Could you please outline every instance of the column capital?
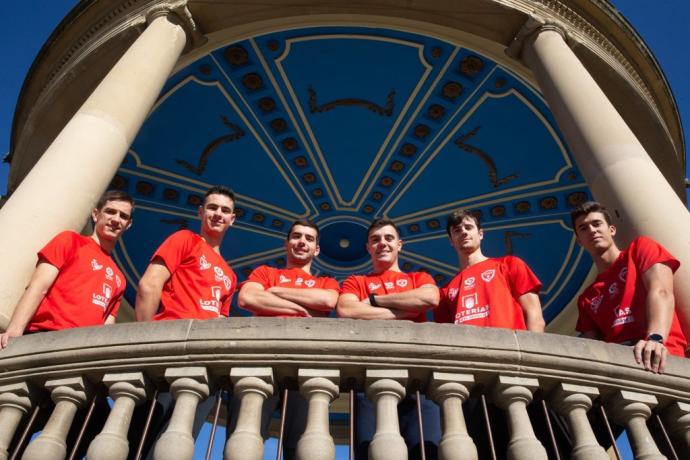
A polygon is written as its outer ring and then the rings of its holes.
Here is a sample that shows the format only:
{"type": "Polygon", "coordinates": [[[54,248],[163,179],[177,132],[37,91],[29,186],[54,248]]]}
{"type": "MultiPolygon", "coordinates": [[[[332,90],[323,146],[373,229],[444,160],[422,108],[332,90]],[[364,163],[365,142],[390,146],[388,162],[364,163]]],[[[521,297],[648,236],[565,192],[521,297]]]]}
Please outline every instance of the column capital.
{"type": "Polygon", "coordinates": [[[559,21],[552,19],[546,19],[531,14],[517,33],[510,44],[505,51],[508,56],[518,60],[523,58],[524,49],[527,43],[542,32],[549,31],[554,31],[561,35],[568,45],[572,47],[574,43],[564,24],[559,21]]]}
{"type": "Polygon", "coordinates": [[[532,396],[535,390],[539,388],[539,380],[532,378],[517,377],[507,376],[499,376],[493,390],[493,397],[495,404],[505,410],[513,401],[520,401],[528,405],[532,400],[532,396]]]}
{"type": "Polygon", "coordinates": [[[615,393],[610,403],[614,417],[614,421],[620,424],[625,425],[632,419],[636,417],[642,417],[646,420],[651,414],[651,410],[659,403],[655,396],[647,394],[622,390],[615,393]]]}
{"type": "Polygon", "coordinates": [[[453,373],[433,372],[429,390],[429,395],[436,403],[440,404],[446,399],[450,397],[455,397],[459,398],[464,402],[469,397],[469,393],[475,382],[474,376],[470,374],[459,374],[453,373]]]}
{"type": "Polygon", "coordinates": [[[681,402],[675,402],[664,410],[663,415],[667,425],[666,425],[670,432],[677,435],[690,431],[690,404],[681,402]]]}
{"type": "Polygon", "coordinates": [[[81,377],[73,377],[71,378],[65,378],[46,381],[45,386],[51,393],[51,398],[54,403],[65,400],[70,401],[78,407],[82,407],[86,402],[88,398],[92,393],[93,387],[89,381],[81,377]]]}
{"type": "Polygon", "coordinates": [[[148,378],[142,372],[133,372],[129,373],[115,373],[105,374],[102,381],[109,389],[110,396],[115,399],[120,396],[127,396],[131,398],[138,404],[146,400],[151,393],[152,386],[148,378]]]}
{"type": "Polygon", "coordinates": [[[160,17],[165,17],[183,28],[188,38],[187,45],[183,53],[206,43],[207,39],[193,18],[187,6],[189,0],[173,0],[157,4],[146,11],[145,16],[145,20],[147,25],[152,23],[156,19],[160,17]]]}
{"type": "Polygon", "coordinates": [[[8,385],[0,386],[0,408],[9,406],[18,408],[25,413],[32,407],[32,400],[36,398],[38,393],[37,389],[31,385],[25,382],[16,383],[8,385]]]}
{"type": "Polygon", "coordinates": [[[567,415],[573,408],[582,408],[587,411],[591,408],[593,400],[599,397],[599,390],[595,387],[581,385],[577,385],[565,383],[561,383],[553,390],[550,396],[550,400],[555,410],[562,415],[567,415]]]}

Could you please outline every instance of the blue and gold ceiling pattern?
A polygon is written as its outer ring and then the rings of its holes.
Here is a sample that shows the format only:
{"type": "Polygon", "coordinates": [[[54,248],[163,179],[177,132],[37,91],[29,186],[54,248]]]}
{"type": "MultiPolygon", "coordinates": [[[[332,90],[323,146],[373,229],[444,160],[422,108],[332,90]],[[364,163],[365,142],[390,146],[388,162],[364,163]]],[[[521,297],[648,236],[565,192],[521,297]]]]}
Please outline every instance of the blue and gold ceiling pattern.
{"type": "Polygon", "coordinates": [[[553,318],[574,297],[592,263],[575,242],[568,223],[569,209],[591,196],[546,105],[537,90],[505,68],[473,50],[435,38],[387,29],[325,27],[280,31],[224,45],[177,72],[168,81],[111,185],[132,193],[138,202],[134,229],[125,235],[115,254],[129,280],[128,300],[134,303],[134,289],[154,250],[169,234],[181,228],[199,229],[196,209],[206,188],[217,183],[229,186],[237,192],[237,222],[225,238],[221,252],[242,280],[259,264],[285,265],[282,241],[292,220],[309,217],[322,228],[321,253],[313,269],[342,279],[352,273],[366,272],[371,266],[364,246],[366,227],[373,217],[388,216],[399,224],[405,244],[400,265],[406,271],[427,270],[441,286],[457,271],[457,259],[445,236],[445,218],[453,209],[466,208],[480,212],[485,230],[484,251],[488,256],[517,255],[526,260],[544,284],[541,294],[547,320],[553,318]]]}

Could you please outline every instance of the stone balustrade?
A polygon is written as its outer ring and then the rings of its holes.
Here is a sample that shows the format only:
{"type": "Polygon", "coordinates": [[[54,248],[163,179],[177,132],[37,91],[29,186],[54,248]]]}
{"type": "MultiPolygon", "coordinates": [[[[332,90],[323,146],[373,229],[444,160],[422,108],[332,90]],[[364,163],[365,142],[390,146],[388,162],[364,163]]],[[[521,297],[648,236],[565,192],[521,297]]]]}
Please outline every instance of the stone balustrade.
{"type": "Polygon", "coordinates": [[[378,429],[369,448],[370,458],[399,460],[408,454],[396,420],[398,401],[419,389],[441,406],[444,431],[438,455],[443,459],[476,459],[495,449],[490,429],[485,440],[471,433],[484,422],[465,413],[469,408],[488,415],[486,400],[500,414],[507,434],[498,456],[519,459],[555,458],[554,449],[563,456],[578,459],[605,459],[610,442],[602,441],[597,420],[625,429],[637,456],[656,460],[672,449],[679,458],[688,458],[690,447],[690,361],[671,357],[663,376],[647,372],[634,362],[631,348],[573,337],[461,326],[390,321],[315,319],[234,318],[226,320],[141,323],[78,329],[32,335],[16,339],[0,355],[0,459],[8,458],[14,450],[25,458],[65,458],[71,447],[66,436],[77,411],[98,395],[109,394],[114,404],[98,435],[82,441],[88,448],[88,459],[123,459],[138,446],[129,445],[126,434],[136,405],[148,404],[154,389],[171,394],[176,403],[169,423],[154,447],[154,459],[192,459],[193,453],[192,425],[197,407],[217,388],[229,389],[240,402],[238,418],[224,450],[224,459],[262,459],[261,410],[264,401],[293,381],[308,404],[307,426],[297,446],[297,458],[334,458],[335,446],[328,415],[331,402],[353,386],[367,395],[376,407],[378,429]],[[34,407],[49,397],[53,401],[42,433],[26,446],[15,447],[34,407]],[[535,425],[532,411],[544,409],[549,430],[535,425]],[[663,445],[659,432],[673,441],[663,445]],[[488,438],[492,449],[483,446],[488,438]]]}

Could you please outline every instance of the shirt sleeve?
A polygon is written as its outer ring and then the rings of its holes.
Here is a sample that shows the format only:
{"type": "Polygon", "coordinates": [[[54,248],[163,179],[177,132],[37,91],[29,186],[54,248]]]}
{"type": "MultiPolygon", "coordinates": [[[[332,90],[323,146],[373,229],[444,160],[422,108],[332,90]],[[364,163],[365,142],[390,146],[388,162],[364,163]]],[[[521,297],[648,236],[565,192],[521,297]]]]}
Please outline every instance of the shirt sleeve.
{"type": "Polygon", "coordinates": [[[322,289],[327,289],[334,290],[340,293],[340,287],[336,279],[328,277],[324,277],[323,281],[324,279],[322,289]]]}
{"type": "Polygon", "coordinates": [[[414,284],[415,288],[421,287],[427,285],[431,285],[436,286],[436,284],[432,277],[428,273],[424,272],[414,272],[413,274],[414,280],[414,284]]]}
{"type": "Polygon", "coordinates": [[[243,284],[247,282],[254,282],[262,285],[265,290],[273,286],[274,284],[271,279],[270,268],[264,265],[262,265],[253,270],[250,274],[247,279],[243,284]]]}
{"type": "Polygon", "coordinates": [[[505,260],[508,269],[511,291],[512,296],[516,299],[521,296],[527,293],[533,292],[538,294],[542,284],[536,276],[523,260],[517,257],[507,256],[505,260]]]}
{"type": "Polygon", "coordinates": [[[230,276],[232,284],[229,292],[226,298],[221,307],[220,312],[221,316],[229,317],[231,310],[231,304],[234,294],[237,289],[237,277],[234,271],[230,270],[230,276]]]}
{"type": "Polygon", "coordinates": [[[122,299],[124,293],[123,289],[116,297],[112,299],[110,304],[111,306],[110,310],[107,314],[104,319],[104,321],[107,320],[108,316],[118,317],[117,316],[117,315],[121,305],[122,299]]]}
{"type": "Polygon", "coordinates": [[[578,317],[575,329],[579,332],[584,333],[592,331],[600,331],[595,321],[591,317],[588,313],[588,305],[587,307],[585,296],[581,295],[578,299],[578,317]]]}
{"type": "Polygon", "coordinates": [[[41,249],[38,253],[39,262],[40,261],[46,262],[60,269],[73,257],[78,245],[78,236],[75,232],[66,231],[58,234],[41,249]]]}
{"type": "Polygon", "coordinates": [[[665,249],[662,245],[648,237],[643,236],[636,239],[633,243],[633,255],[635,264],[638,268],[640,273],[643,273],[657,263],[662,263],[670,267],[674,273],[680,267],[680,262],[665,249]]]}
{"type": "Polygon", "coordinates": [[[367,295],[366,292],[362,288],[362,284],[360,280],[363,277],[353,275],[349,277],[343,282],[341,290],[340,289],[341,294],[351,294],[355,295],[359,300],[363,299],[362,294],[367,295]]]}
{"type": "Polygon", "coordinates": [[[187,255],[192,251],[194,246],[197,242],[193,233],[187,230],[182,230],[173,234],[162,243],[152,257],[151,262],[158,258],[165,264],[168,270],[172,273],[181,265],[187,255]]]}
{"type": "Polygon", "coordinates": [[[448,285],[440,289],[440,301],[438,307],[434,309],[434,321],[438,323],[453,323],[454,321],[453,306],[451,301],[448,296],[448,285]]]}

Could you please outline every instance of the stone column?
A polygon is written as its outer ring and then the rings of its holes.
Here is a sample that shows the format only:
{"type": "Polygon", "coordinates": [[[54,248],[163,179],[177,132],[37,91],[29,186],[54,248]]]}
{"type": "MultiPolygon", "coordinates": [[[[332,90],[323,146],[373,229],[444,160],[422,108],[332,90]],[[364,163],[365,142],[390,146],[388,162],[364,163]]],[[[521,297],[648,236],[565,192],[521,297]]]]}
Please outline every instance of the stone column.
{"type": "Polygon", "coordinates": [[[335,444],[330,434],[329,415],[329,408],[331,403],[339,394],[339,383],[340,371],[336,369],[332,370],[326,369],[298,369],[298,380],[300,387],[300,394],[307,400],[309,405],[305,430],[298,442],[296,456],[298,460],[333,460],[335,456],[335,444]]]}
{"type": "Polygon", "coordinates": [[[526,407],[532,400],[532,394],[538,387],[538,380],[530,378],[499,376],[494,391],[494,403],[507,412],[507,420],[510,433],[510,439],[508,447],[508,458],[516,460],[548,460],[547,452],[535,435],[526,407]]]}
{"type": "Polygon", "coordinates": [[[109,387],[109,394],[114,403],[102,430],[93,440],[88,449],[87,458],[101,460],[125,460],[129,452],[129,445],[127,436],[134,408],[146,400],[151,387],[143,373],[137,372],[133,373],[107,374],[103,377],[103,383],[109,387]]]}
{"type": "Polygon", "coordinates": [[[0,460],[6,460],[8,457],[8,449],[17,428],[21,420],[24,416],[31,408],[33,404],[31,399],[35,398],[35,394],[31,387],[25,383],[18,383],[0,387],[0,460]]]}
{"type": "Polygon", "coordinates": [[[404,440],[400,433],[397,406],[400,401],[406,394],[405,386],[408,379],[408,371],[391,369],[379,370],[372,370],[366,369],[366,394],[376,407],[376,432],[369,446],[369,457],[373,460],[408,460],[408,451],[404,440]]]}
{"type": "Polygon", "coordinates": [[[170,384],[170,390],[175,401],[171,418],[166,430],[157,441],[154,450],[154,460],[166,460],[170,459],[191,460],[194,455],[194,439],[192,433],[194,420],[199,402],[205,400],[210,394],[208,375],[205,367],[189,367],[185,368],[170,368],[165,370],[165,378],[170,384]]]}
{"type": "Polygon", "coordinates": [[[91,393],[91,386],[87,381],[80,377],[50,380],[45,383],[45,387],[51,392],[51,397],[55,405],[52,413],[41,434],[30,443],[22,456],[22,460],[39,460],[52,459],[57,460],[64,459],[67,453],[66,438],[70,429],[77,410],[85,405],[91,393]]]}
{"type": "Polygon", "coordinates": [[[598,388],[594,387],[561,383],[556,388],[551,398],[554,409],[561,415],[568,419],[573,439],[573,447],[571,455],[572,460],[607,460],[610,458],[603,447],[599,445],[587,417],[587,412],[592,408],[592,400],[599,396],[598,388]]]}
{"type": "Polygon", "coordinates": [[[273,373],[271,368],[232,368],[230,374],[231,381],[233,385],[233,397],[240,398],[240,408],[235,430],[229,438],[225,447],[224,454],[224,460],[263,460],[264,452],[264,441],[261,435],[261,426],[262,408],[266,399],[273,394],[274,386],[273,373]]]}
{"type": "MultiPolygon", "coordinates": [[[[682,326],[686,335],[690,335],[690,231],[690,214],[629,127],[566,42],[564,29],[556,25],[548,24],[540,27],[523,42],[522,57],[534,74],[546,100],[572,152],[576,162],[594,196],[614,212],[614,220],[618,214],[620,241],[626,244],[635,236],[648,235],[661,243],[683,263],[676,274],[674,288],[682,326]]],[[[519,47],[518,42],[512,48],[519,47]]]]}
{"type": "Polygon", "coordinates": [[[78,230],[82,229],[91,210],[112,179],[187,43],[187,36],[182,24],[184,19],[188,28],[192,18],[185,17],[186,8],[178,9],[179,13],[171,13],[160,7],[148,15],[149,26],[119,60],[56,138],[0,211],[0,260],[9,261],[0,265],[0,329],[5,330],[17,302],[24,290],[35,266],[37,251],[58,232],[67,229],[78,230]]]}
{"type": "Polygon", "coordinates": [[[435,372],[433,374],[429,393],[435,402],[441,407],[443,420],[443,433],[438,453],[441,460],[476,460],[478,456],[476,447],[472,439],[468,434],[462,408],[462,404],[468,399],[470,390],[474,384],[474,376],[467,374],[458,374],[435,372]]]}
{"type": "Polygon", "coordinates": [[[652,437],[646,423],[651,414],[651,409],[657,405],[657,400],[655,396],[651,395],[622,390],[616,393],[610,402],[612,410],[613,416],[615,422],[626,427],[628,435],[636,460],[640,459],[649,460],[666,460],[665,456],[661,454],[652,437]]]}
{"type": "Polygon", "coordinates": [[[681,457],[690,458],[690,404],[681,402],[675,402],[665,409],[664,416],[665,426],[672,436],[681,441],[683,445],[680,451],[681,457]]]}

